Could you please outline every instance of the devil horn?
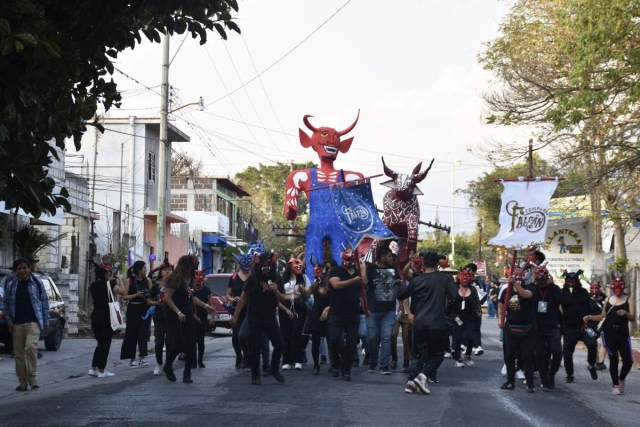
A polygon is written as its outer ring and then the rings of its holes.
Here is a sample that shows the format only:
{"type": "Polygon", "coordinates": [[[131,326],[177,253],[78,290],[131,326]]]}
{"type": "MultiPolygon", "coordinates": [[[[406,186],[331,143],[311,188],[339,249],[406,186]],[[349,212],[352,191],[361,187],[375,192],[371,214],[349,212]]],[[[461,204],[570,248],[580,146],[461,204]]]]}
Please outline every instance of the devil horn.
{"type": "Polygon", "coordinates": [[[306,115],[303,117],[303,121],[306,126],[313,132],[317,132],[317,128],[316,128],[312,125],[311,124],[308,119],[311,117],[315,117],[311,115],[306,115]]]}
{"type": "MultiPolygon", "coordinates": [[[[435,159],[434,157],[429,165],[429,167],[423,172],[418,175],[415,180],[416,183],[420,182],[425,179],[432,166],[435,159]]],[[[418,166],[413,173],[415,174],[419,172],[420,168],[418,166]]],[[[421,162],[420,164],[419,166],[421,166],[421,162]]]]}
{"type": "Polygon", "coordinates": [[[343,136],[352,131],[356,125],[358,121],[359,117],[360,110],[358,110],[358,114],[356,119],[352,125],[348,128],[343,131],[337,133],[341,136],[343,136]]]}
{"type": "Polygon", "coordinates": [[[237,248],[240,254],[240,255],[244,255],[246,253],[238,246],[237,248]]]}
{"type": "Polygon", "coordinates": [[[382,161],[384,169],[384,174],[393,179],[396,179],[397,177],[397,173],[387,167],[384,161],[384,159],[382,156],[382,161]]]}
{"type": "Polygon", "coordinates": [[[422,163],[421,161],[414,169],[412,172],[412,175],[415,175],[419,173],[421,169],[422,163]]]}

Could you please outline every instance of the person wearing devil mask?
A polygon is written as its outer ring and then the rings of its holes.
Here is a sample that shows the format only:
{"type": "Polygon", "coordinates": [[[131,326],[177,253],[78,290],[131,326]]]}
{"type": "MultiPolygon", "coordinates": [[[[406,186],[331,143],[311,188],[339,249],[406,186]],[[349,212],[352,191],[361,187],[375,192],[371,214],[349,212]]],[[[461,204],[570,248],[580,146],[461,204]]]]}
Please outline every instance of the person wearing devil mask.
{"type": "Polygon", "coordinates": [[[457,274],[459,288],[458,291],[458,297],[455,301],[452,308],[452,316],[454,321],[453,328],[453,348],[452,355],[455,361],[455,367],[464,367],[466,362],[466,366],[473,367],[474,363],[471,357],[472,350],[475,346],[475,321],[477,317],[481,316],[480,300],[476,288],[471,284],[473,280],[474,276],[473,272],[467,269],[463,269],[457,274]],[[461,345],[464,337],[466,340],[466,346],[464,364],[461,353],[461,345]]]}
{"type": "Polygon", "coordinates": [[[311,286],[308,278],[303,272],[304,265],[302,261],[292,256],[288,263],[282,277],[284,284],[284,292],[285,300],[283,304],[288,311],[280,310],[279,315],[280,327],[284,341],[283,360],[282,370],[290,370],[293,366],[297,370],[301,370],[303,361],[302,357],[302,353],[304,349],[303,330],[307,317],[306,298],[306,290],[311,286]],[[290,316],[288,312],[292,312],[294,316],[290,316]]]}
{"type": "Polygon", "coordinates": [[[582,287],[580,277],[582,270],[575,272],[571,272],[565,271],[563,275],[565,280],[564,286],[562,290],[563,326],[563,348],[564,362],[566,373],[566,382],[571,383],[575,382],[573,356],[577,342],[582,341],[587,348],[588,369],[592,379],[598,380],[597,371],[595,365],[597,361],[597,342],[595,338],[588,335],[584,317],[592,314],[592,302],[588,291],[582,287]]]}
{"type": "Polygon", "coordinates": [[[548,270],[544,267],[539,267],[534,270],[533,278],[536,288],[534,292],[534,305],[536,313],[537,333],[535,348],[536,361],[541,380],[542,391],[549,391],[555,387],[555,376],[561,365],[563,355],[561,342],[560,323],[560,306],[563,300],[562,294],[559,287],[552,283],[548,270]]]}
{"type": "MultiPolygon", "coordinates": [[[[227,304],[232,306],[234,311],[242,294],[242,291],[249,276],[253,262],[254,256],[249,253],[243,253],[239,256],[232,254],[238,264],[239,269],[230,277],[226,294],[227,304]]],[[[236,356],[235,369],[246,368],[250,366],[250,354],[248,350],[243,354],[243,350],[240,342],[239,335],[240,328],[246,316],[246,307],[239,314],[238,326],[232,328],[232,343],[236,356]]]]}
{"type": "MultiPolygon", "coordinates": [[[[590,293],[593,304],[598,308],[597,313],[601,312],[604,306],[606,300],[606,296],[602,293],[602,287],[598,280],[593,280],[590,284],[590,293]]],[[[602,340],[599,335],[597,340],[598,346],[598,353],[596,367],[597,370],[605,370],[608,368],[604,362],[606,355],[606,350],[602,344],[602,340]]],[[[597,331],[597,323],[592,321],[587,324],[595,331],[597,331]]]]}
{"type": "Polygon", "coordinates": [[[632,368],[633,364],[632,350],[629,329],[629,323],[635,319],[635,302],[625,292],[625,283],[622,275],[614,275],[611,286],[612,294],[606,301],[601,313],[597,315],[589,315],[584,318],[585,322],[603,322],[600,326],[603,345],[606,349],[609,356],[609,370],[613,384],[612,394],[619,395],[625,393],[625,380],[632,368]],[[618,373],[619,359],[622,359],[622,367],[618,373]]]}
{"type": "MultiPolygon", "coordinates": [[[[203,358],[205,349],[205,338],[207,330],[209,329],[208,314],[206,309],[202,307],[196,307],[196,312],[200,321],[196,323],[197,366],[199,368],[206,368],[203,362],[203,358]]],[[[204,283],[205,277],[202,275],[197,275],[194,281],[195,287],[193,296],[206,304],[212,303],[211,299],[212,293],[209,287],[205,286],[204,283]]],[[[193,367],[196,367],[195,362],[193,367]]]]}
{"type": "Polygon", "coordinates": [[[165,262],[155,269],[159,271],[159,276],[153,283],[147,300],[147,304],[155,308],[153,315],[154,327],[154,338],[156,365],[153,374],[157,376],[162,375],[164,347],[169,349],[172,347],[170,337],[167,331],[167,327],[164,315],[164,311],[163,307],[165,299],[165,281],[174,269],[173,265],[169,264],[168,259],[165,262]]]}
{"type": "Polygon", "coordinates": [[[362,277],[361,279],[356,268],[357,254],[350,248],[341,253],[342,265],[331,269],[329,273],[330,306],[328,324],[329,329],[330,349],[332,356],[332,378],[338,378],[341,370],[343,380],[351,381],[351,370],[353,363],[360,323],[360,302],[362,277]],[[343,333],[346,335],[346,344],[343,349],[342,342],[343,333]]]}
{"type": "Polygon", "coordinates": [[[317,263],[313,267],[314,284],[308,288],[302,290],[307,297],[313,296],[314,302],[310,312],[307,316],[307,321],[305,327],[305,332],[311,335],[312,348],[311,349],[312,357],[314,362],[313,375],[319,375],[320,371],[320,348],[322,338],[326,337],[327,323],[330,299],[326,279],[326,273],[321,264],[317,263]]]}
{"type": "Polygon", "coordinates": [[[266,372],[279,382],[285,382],[285,378],[281,374],[279,369],[283,348],[283,338],[275,316],[277,306],[285,301],[284,288],[281,277],[277,273],[278,254],[270,251],[255,256],[254,265],[248,278],[231,322],[232,327],[237,326],[239,314],[247,303],[247,321],[251,337],[251,363],[252,385],[261,385],[260,372],[260,350],[264,332],[267,335],[273,347],[273,352],[270,367],[266,372]]]}

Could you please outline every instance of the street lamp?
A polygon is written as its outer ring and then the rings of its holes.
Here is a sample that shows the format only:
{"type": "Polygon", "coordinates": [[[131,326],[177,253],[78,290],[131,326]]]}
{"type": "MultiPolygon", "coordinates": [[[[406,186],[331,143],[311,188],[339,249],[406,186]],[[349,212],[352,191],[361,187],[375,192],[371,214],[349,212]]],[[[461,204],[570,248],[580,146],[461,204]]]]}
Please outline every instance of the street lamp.
{"type": "Polygon", "coordinates": [[[202,96],[200,96],[198,102],[194,102],[183,105],[173,110],[167,112],[170,114],[189,106],[198,105],[197,111],[205,111],[206,109],[202,96]]]}

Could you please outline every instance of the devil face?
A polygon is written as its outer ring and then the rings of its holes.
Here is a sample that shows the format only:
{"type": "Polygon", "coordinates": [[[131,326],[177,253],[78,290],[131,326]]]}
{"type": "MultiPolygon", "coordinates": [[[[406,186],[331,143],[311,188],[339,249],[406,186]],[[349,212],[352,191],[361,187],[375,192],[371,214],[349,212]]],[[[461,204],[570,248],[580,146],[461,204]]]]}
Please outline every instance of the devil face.
{"type": "Polygon", "coordinates": [[[354,128],[357,123],[358,119],[348,128],[342,131],[338,131],[332,128],[326,127],[321,127],[317,128],[312,125],[308,119],[314,116],[306,115],[303,119],[304,124],[313,132],[310,138],[304,131],[299,130],[301,145],[305,148],[313,148],[316,152],[321,160],[328,160],[332,161],[336,159],[339,152],[346,153],[350,148],[353,138],[348,138],[342,142],[341,137],[347,134],[354,128]]]}
{"type": "Polygon", "coordinates": [[[244,273],[248,273],[250,270],[253,263],[254,256],[248,253],[238,256],[234,253],[233,256],[236,260],[238,263],[240,268],[244,273]]]}
{"type": "Polygon", "coordinates": [[[302,274],[303,268],[303,263],[301,260],[292,257],[288,262],[288,266],[289,266],[293,274],[297,276],[302,274]]]}
{"type": "Polygon", "coordinates": [[[347,250],[341,253],[341,258],[343,262],[343,266],[346,268],[353,268],[357,259],[356,253],[352,251],[354,250],[348,249],[347,250]]]}
{"type": "Polygon", "coordinates": [[[318,264],[316,264],[313,268],[313,276],[316,282],[317,282],[321,281],[323,274],[323,269],[322,265],[318,264]]]}
{"type": "Polygon", "coordinates": [[[463,270],[458,273],[458,278],[459,282],[462,287],[468,287],[471,282],[473,279],[473,274],[467,270],[463,270]]]}
{"type": "Polygon", "coordinates": [[[271,252],[266,252],[259,255],[254,255],[254,263],[259,265],[261,269],[262,277],[269,277],[273,270],[274,270],[279,258],[279,254],[271,252]]]}
{"type": "Polygon", "coordinates": [[[546,288],[548,286],[550,275],[548,271],[545,267],[539,267],[534,270],[534,278],[537,285],[542,288],[546,288]]]}
{"type": "Polygon", "coordinates": [[[201,285],[204,283],[205,277],[204,272],[203,270],[199,270],[195,272],[194,283],[197,285],[201,285]]]}
{"type": "Polygon", "coordinates": [[[618,297],[622,295],[624,291],[625,287],[625,283],[623,279],[620,277],[614,277],[612,281],[611,288],[614,295],[618,297]]]}
{"type": "Polygon", "coordinates": [[[591,283],[590,286],[590,294],[594,296],[600,295],[602,292],[602,288],[600,284],[598,283],[591,283]]]}

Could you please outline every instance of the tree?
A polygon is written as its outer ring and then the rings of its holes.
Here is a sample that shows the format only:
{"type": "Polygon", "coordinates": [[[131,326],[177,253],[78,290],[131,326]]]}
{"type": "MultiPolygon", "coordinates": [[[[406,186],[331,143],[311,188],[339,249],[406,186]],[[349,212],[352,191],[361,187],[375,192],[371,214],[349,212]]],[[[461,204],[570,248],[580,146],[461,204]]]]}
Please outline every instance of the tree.
{"type": "Polygon", "coordinates": [[[114,73],[113,59],[122,51],[142,43],[142,34],[151,42],[160,42],[162,33],[181,34],[188,32],[203,45],[207,39],[207,30],[215,31],[226,40],[225,27],[239,33],[240,29],[232,19],[231,10],[238,11],[237,0],[113,0],[107,1],[61,0],[3,0],[0,5],[0,164],[5,165],[0,172],[0,201],[5,201],[7,209],[20,208],[36,217],[45,212],[54,213],[59,206],[70,209],[67,190],[63,188],[58,194],[54,193],[55,182],[47,174],[47,167],[58,155],[50,141],[63,151],[67,138],[72,138],[76,149],[80,149],[81,139],[88,125],[104,130],[95,117],[99,102],[107,109],[120,105],[121,97],[113,80],[108,77],[114,73]]]}
{"type": "Polygon", "coordinates": [[[175,151],[172,153],[171,164],[171,177],[176,176],[191,177],[200,176],[204,167],[203,161],[201,159],[197,159],[184,152],[179,152],[175,151]]]}
{"type": "Polygon", "coordinates": [[[27,223],[22,223],[14,233],[12,239],[14,252],[14,256],[22,258],[33,257],[42,249],[48,246],[53,246],[54,243],[67,237],[65,232],[54,237],[50,237],[47,233],[27,223]]]}
{"type": "MultiPolygon", "coordinates": [[[[258,168],[251,166],[236,175],[234,180],[252,194],[254,224],[258,230],[260,238],[264,241],[267,248],[283,252],[292,252],[303,243],[300,239],[276,236],[276,233],[286,233],[286,230],[274,231],[272,226],[288,226],[284,221],[283,211],[284,207],[285,187],[286,180],[291,170],[304,169],[316,166],[311,162],[301,163],[280,164],[270,166],[259,164],[258,168]]],[[[291,230],[292,234],[303,234],[307,221],[305,214],[308,208],[306,198],[301,194],[299,205],[300,215],[293,224],[291,230]]]]}
{"type": "MultiPolygon", "coordinates": [[[[476,258],[477,250],[477,239],[472,236],[465,233],[461,233],[455,235],[455,253],[453,265],[457,268],[462,268],[476,258]]],[[[435,232],[430,233],[418,243],[417,251],[426,251],[435,252],[439,254],[446,255],[451,253],[451,236],[447,234],[436,240],[435,232]]]]}

